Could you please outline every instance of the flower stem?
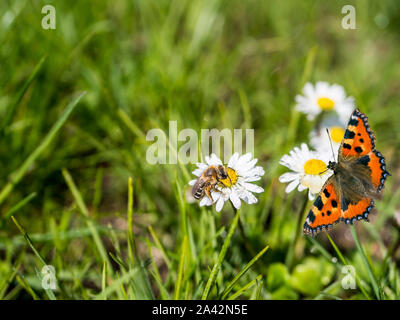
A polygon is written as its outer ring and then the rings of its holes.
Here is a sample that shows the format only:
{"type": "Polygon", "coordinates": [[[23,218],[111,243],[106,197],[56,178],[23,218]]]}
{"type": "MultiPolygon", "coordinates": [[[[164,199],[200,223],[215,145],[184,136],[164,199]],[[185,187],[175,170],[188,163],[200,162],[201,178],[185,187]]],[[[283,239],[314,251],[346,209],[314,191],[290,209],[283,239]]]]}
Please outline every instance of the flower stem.
{"type": "Polygon", "coordinates": [[[357,233],[353,224],[352,226],[351,224],[350,229],[353,237],[356,244],[357,248],[361,255],[364,264],[368,272],[374,291],[376,296],[378,300],[381,300],[381,295],[378,283],[370,264],[360,243],[358,237],[357,233]]]}
{"type": "Polygon", "coordinates": [[[239,216],[239,222],[238,220],[240,234],[243,239],[246,249],[250,252],[252,256],[255,256],[257,254],[253,248],[245,233],[244,227],[240,218],[239,216]]]}
{"type": "MultiPolygon", "coordinates": [[[[244,227],[240,217],[239,218],[238,224],[239,226],[239,231],[244,242],[244,244],[246,248],[251,254],[253,256],[255,256],[257,253],[252,246],[250,242],[245,233],[244,227]]],[[[237,213],[237,210],[231,202],[231,204],[232,208],[235,214],[237,213]]]]}
{"type": "MultiPolygon", "coordinates": [[[[340,260],[342,264],[342,266],[347,266],[350,264],[349,263],[346,259],[341,252],[338,247],[330,236],[328,232],[326,232],[326,235],[331,244],[340,260]]],[[[364,296],[369,300],[371,300],[371,298],[364,288],[361,282],[360,278],[356,273],[355,278],[355,280],[357,285],[360,289],[364,296]]],[[[317,243],[315,240],[311,242],[313,242],[317,243]]],[[[333,259],[329,258],[330,261],[333,261],[331,260],[333,259]]]]}
{"type": "Polygon", "coordinates": [[[305,195],[301,209],[297,217],[297,219],[295,233],[294,237],[293,237],[288,250],[286,258],[286,264],[289,270],[292,268],[294,257],[295,251],[295,247],[299,238],[300,238],[301,232],[302,231],[301,224],[303,220],[303,216],[305,215],[307,207],[308,201],[308,192],[305,192],[305,195]]]}
{"type": "Polygon", "coordinates": [[[235,211],[235,216],[230,227],[228,234],[224,242],[218,257],[217,261],[213,267],[202,296],[202,300],[206,300],[207,299],[213,285],[220,270],[231,240],[239,220],[239,211],[235,211]]]}

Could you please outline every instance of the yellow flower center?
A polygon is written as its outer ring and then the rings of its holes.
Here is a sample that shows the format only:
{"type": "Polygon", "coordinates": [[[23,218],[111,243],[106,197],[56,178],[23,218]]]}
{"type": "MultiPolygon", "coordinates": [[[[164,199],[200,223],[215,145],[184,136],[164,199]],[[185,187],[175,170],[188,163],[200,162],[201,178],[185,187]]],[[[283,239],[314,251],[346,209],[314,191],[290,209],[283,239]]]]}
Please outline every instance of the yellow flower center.
{"type": "Polygon", "coordinates": [[[317,103],[322,110],[331,110],[333,109],[335,104],[334,101],[329,98],[325,97],[320,97],[322,98],[318,98],[317,103]]]}
{"type": "Polygon", "coordinates": [[[325,163],[321,160],[317,159],[309,159],[304,165],[304,170],[305,174],[312,175],[319,175],[323,173],[327,168],[325,163]]]}
{"type": "Polygon", "coordinates": [[[330,129],[330,133],[332,141],[336,143],[341,143],[342,139],[343,139],[344,135],[345,132],[343,128],[339,127],[333,127],[330,129]]]}
{"type": "Polygon", "coordinates": [[[235,185],[238,179],[238,175],[235,170],[229,167],[227,167],[227,172],[228,176],[226,179],[220,180],[220,183],[224,186],[230,188],[234,185],[235,185]]]}

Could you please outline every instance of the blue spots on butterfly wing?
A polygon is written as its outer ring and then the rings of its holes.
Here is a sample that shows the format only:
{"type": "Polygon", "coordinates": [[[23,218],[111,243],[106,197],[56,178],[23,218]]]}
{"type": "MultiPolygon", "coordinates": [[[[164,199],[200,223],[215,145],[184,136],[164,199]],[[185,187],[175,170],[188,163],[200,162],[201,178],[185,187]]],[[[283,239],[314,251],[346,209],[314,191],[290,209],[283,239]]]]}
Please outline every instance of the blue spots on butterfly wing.
{"type": "Polygon", "coordinates": [[[374,152],[379,159],[380,167],[382,171],[381,179],[380,180],[380,184],[377,189],[379,191],[381,191],[384,186],[385,181],[388,176],[390,176],[390,174],[386,169],[386,165],[385,160],[383,156],[379,151],[375,150],[374,152]]]}
{"type": "MultiPolygon", "coordinates": [[[[370,199],[370,203],[369,205],[364,212],[350,219],[348,218],[341,218],[340,220],[347,224],[353,224],[354,222],[362,220],[362,219],[368,222],[369,222],[368,216],[371,212],[374,206],[374,200],[372,199],[370,199]]],[[[346,201],[347,200],[343,201],[346,202],[346,201]]]]}

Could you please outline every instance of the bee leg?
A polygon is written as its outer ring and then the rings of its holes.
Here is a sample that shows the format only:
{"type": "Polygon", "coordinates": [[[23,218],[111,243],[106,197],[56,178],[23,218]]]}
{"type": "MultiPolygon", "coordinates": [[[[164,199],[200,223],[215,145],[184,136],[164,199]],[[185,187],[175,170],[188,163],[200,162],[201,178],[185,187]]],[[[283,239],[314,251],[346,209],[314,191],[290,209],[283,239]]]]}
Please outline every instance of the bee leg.
{"type": "Polygon", "coordinates": [[[212,196],[211,195],[211,191],[210,193],[211,188],[205,188],[205,193],[209,199],[213,202],[214,202],[212,196]]]}

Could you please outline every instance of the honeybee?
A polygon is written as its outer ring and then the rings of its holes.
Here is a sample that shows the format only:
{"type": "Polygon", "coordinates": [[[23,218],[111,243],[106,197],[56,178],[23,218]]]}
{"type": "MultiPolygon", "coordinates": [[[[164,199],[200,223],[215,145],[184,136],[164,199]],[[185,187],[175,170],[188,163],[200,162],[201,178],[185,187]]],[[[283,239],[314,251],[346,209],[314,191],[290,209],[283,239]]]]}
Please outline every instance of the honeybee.
{"type": "Polygon", "coordinates": [[[207,168],[197,180],[192,189],[192,194],[194,198],[198,200],[203,198],[205,194],[212,201],[211,191],[214,190],[217,185],[223,180],[229,178],[230,180],[226,167],[220,165],[217,166],[211,166],[207,168]]]}

